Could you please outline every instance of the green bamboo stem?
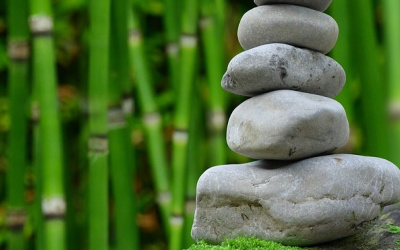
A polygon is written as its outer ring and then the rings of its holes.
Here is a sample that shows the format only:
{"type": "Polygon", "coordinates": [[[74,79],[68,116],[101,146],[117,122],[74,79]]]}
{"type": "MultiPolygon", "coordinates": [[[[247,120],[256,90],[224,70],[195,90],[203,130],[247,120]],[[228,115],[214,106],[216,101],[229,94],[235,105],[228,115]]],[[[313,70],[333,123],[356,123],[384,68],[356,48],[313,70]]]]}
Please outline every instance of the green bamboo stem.
{"type": "Polygon", "coordinates": [[[25,0],[18,0],[16,1],[8,1],[8,49],[10,61],[9,64],[9,75],[8,80],[10,111],[10,122],[11,124],[8,139],[8,158],[7,181],[8,219],[9,234],[8,249],[13,250],[20,250],[25,249],[26,240],[23,234],[23,229],[26,221],[25,194],[24,178],[27,164],[27,118],[26,113],[28,92],[27,92],[29,48],[28,43],[29,29],[26,21],[28,14],[27,4],[25,0]]]}
{"type": "Polygon", "coordinates": [[[188,143],[188,135],[190,111],[191,107],[192,89],[196,74],[197,37],[198,7],[198,0],[188,0],[184,2],[182,16],[180,63],[180,77],[179,86],[174,116],[174,132],[172,144],[172,181],[172,193],[171,218],[170,222],[171,228],[171,235],[169,245],[169,249],[173,250],[182,248],[184,223],[184,206],[186,191],[186,182],[188,143]]]}
{"type": "Polygon", "coordinates": [[[109,56],[110,12],[110,0],[104,0],[96,1],[92,0],[89,3],[90,39],[89,46],[89,85],[88,89],[89,117],[89,186],[89,249],[96,250],[108,249],[108,166],[107,111],[109,68],[109,56]]]}
{"type": "Polygon", "coordinates": [[[334,48],[330,53],[330,56],[338,62],[344,69],[346,73],[346,82],[342,90],[335,99],[342,104],[346,112],[350,127],[350,139],[344,148],[342,148],[340,152],[353,153],[357,148],[359,139],[357,135],[357,130],[358,132],[355,115],[354,104],[357,95],[355,73],[354,64],[352,61],[351,52],[352,54],[351,45],[351,20],[352,14],[349,10],[348,1],[344,0],[334,0],[331,4],[328,10],[330,15],[335,19],[338,24],[340,30],[340,34],[337,42],[334,48]]]}
{"type": "Polygon", "coordinates": [[[363,154],[385,158],[388,158],[389,153],[388,144],[388,123],[386,115],[385,88],[380,69],[378,57],[377,39],[374,21],[373,8],[372,0],[354,0],[348,2],[352,16],[352,24],[353,44],[352,49],[356,66],[357,67],[361,83],[360,89],[361,117],[363,131],[364,135],[363,148],[363,154]]]}
{"type": "Polygon", "coordinates": [[[202,3],[202,12],[201,27],[206,63],[206,69],[209,87],[209,126],[211,143],[210,150],[210,166],[220,165],[226,163],[227,153],[226,155],[227,149],[225,137],[226,120],[225,109],[225,92],[221,87],[221,79],[224,73],[225,67],[224,58],[223,39],[221,40],[222,21],[219,13],[217,3],[221,3],[223,1],[217,1],[207,0],[202,3]]]}
{"type": "MultiPolygon", "coordinates": [[[[207,157],[206,156],[206,150],[205,137],[206,139],[204,122],[204,109],[201,98],[194,98],[192,102],[192,107],[191,112],[197,115],[192,115],[190,118],[190,124],[188,148],[188,159],[190,159],[187,164],[188,168],[186,180],[187,182],[186,194],[185,209],[185,222],[184,239],[183,248],[185,249],[194,243],[193,239],[191,237],[191,230],[194,218],[196,203],[196,190],[197,182],[204,168],[207,157]]],[[[192,96],[200,92],[200,88],[197,85],[192,91],[192,96]]]]}
{"type": "Polygon", "coordinates": [[[389,97],[388,95],[390,122],[390,154],[389,159],[398,166],[400,165],[400,155],[398,152],[400,148],[400,104],[400,45],[400,15],[398,14],[400,10],[400,2],[395,0],[384,0],[383,3],[384,32],[385,52],[385,58],[386,80],[388,84],[388,89],[389,97]]]}
{"type": "Polygon", "coordinates": [[[169,215],[171,199],[170,196],[170,187],[168,169],[166,155],[165,143],[163,138],[162,123],[161,116],[159,112],[152,87],[153,83],[151,76],[151,72],[144,49],[144,44],[140,25],[137,13],[135,7],[129,14],[128,30],[129,28],[129,46],[132,71],[134,73],[138,100],[140,104],[146,139],[149,156],[151,171],[153,178],[157,195],[157,201],[160,207],[163,224],[168,234],[169,228],[169,215]]]}
{"type": "Polygon", "coordinates": [[[139,241],[136,217],[135,197],[132,188],[132,172],[133,161],[131,151],[130,137],[124,112],[121,105],[122,89],[130,83],[128,56],[128,39],[127,16],[129,9],[128,0],[112,2],[112,18],[111,22],[112,26],[111,37],[113,38],[110,42],[110,58],[111,66],[109,90],[109,109],[108,113],[109,135],[110,157],[110,171],[115,210],[115,221],[116,249],[124,250],[127,249],[139,249],[139,241]]]}
{"type": "Polygon", "coordinates": [[[179,81],[179,45],[180,23],[180,17],[179,13],[180,7],[180,1],[174,0],[164,0],[164,5],[165,11],[163,16],[164,18],[164,24],[166,35],[166,49],[168,60],[168,62],[170,81],[173,89],[176,91],[178,87],[179,81]]]}
{"type": "Polygon", "coordinates": [[[41,198],[42,202],[42,210],[44,218],[44,249],[66,249],[65,238],[65,206],[63,179],[63,162],[60,126],[56,89],[57,85],[55,66],[54,44],[52,34],[53,23],[52,18],[50,1],[44,0],[35,0],[30,3],[31,8],[30,25],[31,31],[33,38],[33,78],[34,88],[37,88],[40,115],[39,128],[41,179],[42,194],[41,198]]]}

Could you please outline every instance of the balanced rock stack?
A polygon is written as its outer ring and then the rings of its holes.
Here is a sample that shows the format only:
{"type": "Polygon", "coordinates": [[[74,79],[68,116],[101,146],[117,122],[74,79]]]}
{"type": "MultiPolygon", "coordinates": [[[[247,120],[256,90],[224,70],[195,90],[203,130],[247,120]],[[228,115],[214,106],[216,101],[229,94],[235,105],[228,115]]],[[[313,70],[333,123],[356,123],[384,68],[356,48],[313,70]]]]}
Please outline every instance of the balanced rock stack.
{"type": "Polygon", "coordinates": [[[349,138],[349,127],[345,111],[341,105],[333,99],[341,90],[345,82],[345,72],[337,62],[324,55],[334,47],[338,34],[337,23],[329,16],[323,13],[332,0],[254,0],[258,6],[245,13],[239,25],[238,34],[239,42],[246,51],[232,59],[222,80],[222,87],[229,92],[250,97],[234,110],[229,120],[227,130],[227,141],[230,148],[236,153],[260,160],[245,164],[215,166],[207,170],[198,180],[195,218],[191,236],[196,240],[204,240],[211,243],[221,243],[225,238],[252,237],[279,242],[289,245],[308,246],[350,236],[368,227],[380,215],[382,207],[400,201],[400,172],[396,166],[384,159],[345,154],[330,154],[336,149],[344,145],[349,138]]]}

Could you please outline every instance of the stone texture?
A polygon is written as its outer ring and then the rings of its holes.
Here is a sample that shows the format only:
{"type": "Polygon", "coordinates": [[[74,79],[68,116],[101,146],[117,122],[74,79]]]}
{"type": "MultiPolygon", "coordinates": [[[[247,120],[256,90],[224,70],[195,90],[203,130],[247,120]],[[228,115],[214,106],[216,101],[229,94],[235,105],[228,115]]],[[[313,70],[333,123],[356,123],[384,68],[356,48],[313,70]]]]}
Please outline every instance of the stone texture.
{"type": "Polygon", "coordinates": [[[253,97],[240,104],[232,113],[229,119],[227,129],[227,142],[229,147],[236,153],[256,159],[292,160],[304,158],[320,154],[328,153],[342,146],[347,142],[349,135],[349,127],[346,115],[342,106],[336,100],[321,96],[289,90],[278,90],[253,97]]]}
{"type": "Polygon", "coordinates": [[[301,6],[313,9],[320,11],[325,11],[329,6],[332,1],[333,0],[254,0],[255,4],[259,5],[258,6],[262,5],[281,4],[288,4],[301,6]]]}
{"type": "Polygon", "coordinates": [[[324,13],[303,7],[291,5],[264,5],[252,9],[244,14],[240,22],[238,29],[238,38],[242,47],[246,50],[265,44],[274,43],[283,43],[292,45],[298,47],[306,48],[318,51],[325,54],[329,52],[334,46],[337,40],[338,34],[338,26],[334,19],[324,13]]]}
{"type": "Polygon", "coordinates": [[[389,232],[390,229],[388,225],[400,226],[400,204],[399,203],[387,207],[383,210],[382,214],[373,226],[357,234],[341,239],[311,247],[308,249],[311,250],[375,250],[379,249],[384,250],[392,250],[399,249],[399,245],[395,243],[400,240],[400,234],[394,234],[389,232]]]}
{"type": "Polygon", "coordinates": [[[197,187],[197,204],[192,232],[192,237],[196,240],[204,240],[211,243],[219,243],[226,238],[234,238],[240,236],[253,237],[279,242],[288,245],[308,246],[341,238],[355,234],[371,226],[380,214],[382,207],[399,201],[400,193],[400,173],[395,165],[383,159],[352,155],[338,154],[317,157],[295,162],[287,161],[271,161],[263,160],[245,164],[217,166],[209,169],[200,177],[197,187]]]}
{"type": "Polygon", "coordinates": [[[276,43],[259,46],[243,52],[234,57],[230,62],[221,84],[225,90],[236,94],[247,96],[252,96],[271,91],[281,89],[289,89],[326,96],[332,98],[339,94],[343,87],[346,80],[345,72],[341,66],[333,59],[321,53],[305,49],[297,48],[289,45],[276,43]]]}

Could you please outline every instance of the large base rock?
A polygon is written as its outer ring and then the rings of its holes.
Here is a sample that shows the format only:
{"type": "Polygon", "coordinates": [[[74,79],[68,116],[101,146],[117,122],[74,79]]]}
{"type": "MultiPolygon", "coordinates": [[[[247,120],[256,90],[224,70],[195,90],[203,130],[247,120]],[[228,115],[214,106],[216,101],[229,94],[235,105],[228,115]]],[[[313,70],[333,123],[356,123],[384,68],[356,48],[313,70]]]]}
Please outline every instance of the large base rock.
{"type": "Polygon", "coordinates": [[[288,245],[307,246],[335,240],[355,234],[370,226],[379,216],[383,206],[397,202],[400,196],[400,172],[396,166],[385,160],[377,158],[351,155],[330,155],[317,157],[295,162],[279,161],[259,161],[238,165],[226,165],[214,167],[206,171],[199,180],[197,188],[197,195],[195,219],[192,230],[192,237],[196,240],[204,240],[211,243],[220,243],[226,238],[235,238],[241,236],[254,236],[261,239],[276,241],[288,245]]]}

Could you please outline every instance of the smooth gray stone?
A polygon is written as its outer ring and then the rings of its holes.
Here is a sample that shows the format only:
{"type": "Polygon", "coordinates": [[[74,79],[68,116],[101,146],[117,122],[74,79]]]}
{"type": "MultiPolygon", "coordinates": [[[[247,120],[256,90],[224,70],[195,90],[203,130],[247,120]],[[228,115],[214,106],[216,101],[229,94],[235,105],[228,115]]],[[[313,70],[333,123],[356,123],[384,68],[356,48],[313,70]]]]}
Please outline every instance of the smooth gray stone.
{"type": "Polygon", "coordinates": [[[234,57],[230,62],[221,83],[222,87],[227,91],[237,94],[247,96],[252,96],[271,91],[281,89],[289,89],[326,96],[332,98],[339,94],[345,84],[346,78],[344,69],[333,59],[321,53],[310,50],[297,48],[290,45],[274,43],[260,46],[243,52],[234,57]]]}
{"type": "Polygon", "coordinates": [[[318,51],[325,54],[329,52],[334,46],[337,40],[339,31],[337,24],[334,19],[324,13],[303,7],[291,5],[265,5],[263,6],[255,7],[244,14],[239,24],[238,31],[238,38],[242,47],[246,50],[265,44],[274,43],[283,43],[292,45],[298,47],[306,48],[318,51]]]}
{"type": "Polygon", "coordinates": [[[232,113],[229,119],[227,127],[227,142],[229,147],[235,152],[242,155],[256,159],[287,160],[294,160],[329,153],[342,146],[347,142],[349,135],[349,126],[345,111],[340,103],[332,99],[317,95],[288,90],[278,90],[253,97],[240,104],[232,113]]]}
{"type": "Polygon", "coordinates": [[[397,167],[384,159],[352,155],[341,154],[316,157],[296,162],[288,161],[258,161],[245,164],[219,166],[208,169],[200,178],[197,185],[196,207],[194,223],[192,229],[192,238],[197,241],[202,240],[212,243],[219,243],[226,238],[235,238],[240,236],[257,238],[279,242],[288,245],[306,246],[331,241],[352,235],[370,227],[379,216],[382,208],[386,205],[398,202],[400,197],[400,173],[397,167]]]}
{"type": "Polygon", "coordinates": [[[259,6],[262,5],[281,4],[288,4],[301,6],[313,9],[320,11],[325,11],[329,6],[332,1],[333,0],[254,0],[255,4],[259,6]]]}

